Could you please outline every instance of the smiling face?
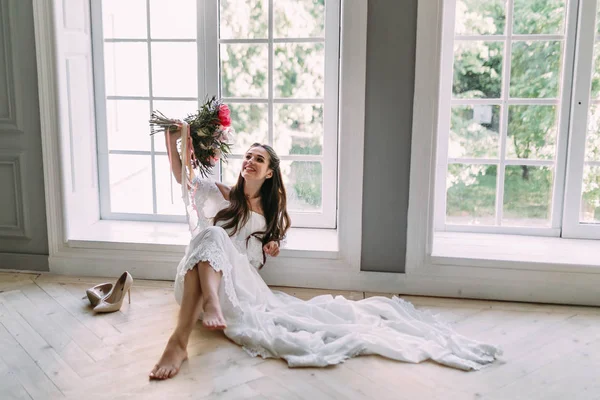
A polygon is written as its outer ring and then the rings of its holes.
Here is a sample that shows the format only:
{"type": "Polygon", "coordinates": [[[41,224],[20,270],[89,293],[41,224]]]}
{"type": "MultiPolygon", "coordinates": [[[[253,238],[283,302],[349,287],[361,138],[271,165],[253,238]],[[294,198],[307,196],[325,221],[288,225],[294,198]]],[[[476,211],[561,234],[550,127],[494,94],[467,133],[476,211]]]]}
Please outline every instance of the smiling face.
{"type": "Polygon", "coordinates": [[[254,180],[263,181],[272,177],[274,172],[269,168],[270,160],[268,152],[261,146],[251,147],[246,153],[242,165],[241,176],[247,180],[254,180]]]}

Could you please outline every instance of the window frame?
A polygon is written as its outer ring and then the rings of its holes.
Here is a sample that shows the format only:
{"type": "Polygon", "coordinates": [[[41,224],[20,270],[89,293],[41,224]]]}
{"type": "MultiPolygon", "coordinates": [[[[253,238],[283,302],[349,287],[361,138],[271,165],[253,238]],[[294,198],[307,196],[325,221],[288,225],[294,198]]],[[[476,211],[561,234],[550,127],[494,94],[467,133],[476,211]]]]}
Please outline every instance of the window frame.
{"type": "Polygon", "coordinates": [[[600,223],[581,223],[580,219],[583,176],[584,165],[588,164],[600,167],[600,161],[592,162],[585,161],[586,142],[588,130],[589,109],[591,104],[600,104],[600,99],[592,100],[590,95],[594,62],[594,46],[600,42],[600,34],[597,30],[597,14],[598,0],[580,0],[579,39],[577,43],[577,58],[571,116],[569,158],[566,183],[565,204],[565,210],[563,218],[563,238],[600,239],[600,223]]]}
{"type": "MultiPolygon", "coordinates": [[[[101,219],[116,220],[170,222],[185,222],[185,216],[157,214],[157,185],[156,156],[166,156],[166,151],[155,151],[155,141],[163,137],[152,137],[150,151],[108,150],[107,100],[149,100],[149,115],[153,108],[154,100],[196,100],[199,108],[208,94],[221,94],[219,43],[269,43],[269,72],[272,71],[273,43],[321,42],[325,44],[325,78],[324,99],[273,99],[273,75],[269,73],[268,99],[240,98],[222,98],[227,103],[258,103],[267,104],[269,111],[269,126],[268,143],[273,144],[273,105],[278,103],[289,104],[322,103],[324,107],[323,152],[321,156],[301,155],[280,155],[281,160],[318,161],[322,162],[321,211],[309,212],[289,211],[294,227],[337,229],[338,153],[338,144],[340,93],[339,87],[340,73],[340,60],[341,0],[329,0],[325,2],[325,37],[313,38],[273,39],[273,0],[269,0],[269,39],[220,39],[218,33],[219,0],[197,0],[197,34],[195,40],[179,39],[151,39],[150,0],[146,0],[147,25],[146,39],[105,39],[102,30],[102,1],[91,2],[92,45],[94,73],[100,204],[101,219]],[[198,62],[198,98],[154,96],[152,90],[152,42],[196,42],[198,62]],[[153,214],[113,212],[111,208],[109,173],[109,154],[142,155],[151,157],[153,214]],[[105,42],[129,42],[146,43],[148,47],[148,61],[149,89],[148,96],[105,96],[104,47],[105,42]]],[[[222,164],[212,172],[215,179],[222,180],[222,164]]],[[[228,157],[233,160],[242,158],[241,153],[228,157]]]]}
{"type": "Polygon", "coordinates": [[[567,139],[569,132],[571,99],[573,88],[573,69],[578,12],[577,1],[566,1],[565,10],[565,29],[562,35],[512,35],[512,15],[514,0],[505,0],[506,14],[505,32],[497,35],[471,35],[459,36],[455,35],[455,16],[457,0],[443,0],[442,24],[439,108],[437,128],[438,145],[436,158],[435,183],[434,227],[437,232],[464,232],[561,237],[561,226],[563,222],[563,200],[565,193],[565,178],[567,166],[567,139]],[[447,177],[448,166],[451,163],[498,165],[496,183],[495,208],[495,225],[478,226],[446,223],[447,177]],[[534,41],[555,40],[563,42],[563,56],[561,62],[561,82],[559,94],[556,99],[521,99],[509,97],[512,43],[515,38],[519,41],[529,40],[534,41]],[[501,224],[503,211],[505,167],[510,165],[551,166],[553,173],[550,214],[549,227],[506,226],[501,224]],[[502,63],[502,90],[500,99],[454,99],[452,94],[454,51],[455,40],[467,41],[498,41],[504,43],[502,63]],[[498,148],[498,157],[493,159],[481,159],[465,158],[449,159],[448,155],[451,109],[453,105],[487,104],[501,105],[501,117],[498,148]],[[557,106],[557,132],[555,156],[552,160],[507,159],[505,152],[508,126],[508,106],[513,105],[530,105],[552,104],[557,106]]]}

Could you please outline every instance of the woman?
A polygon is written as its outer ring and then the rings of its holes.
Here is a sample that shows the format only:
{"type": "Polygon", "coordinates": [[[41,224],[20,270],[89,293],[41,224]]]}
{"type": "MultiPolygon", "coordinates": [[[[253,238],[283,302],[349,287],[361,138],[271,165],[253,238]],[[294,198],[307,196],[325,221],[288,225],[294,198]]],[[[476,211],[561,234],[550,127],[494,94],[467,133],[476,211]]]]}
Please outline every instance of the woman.
{"type": "MultiPolygon", "coordinates": [[[[193,181],[192,203],[188,210],[188,219],[191,223],[193,237],[178,268],[175,284],[175,296],[181,306],[177,325],[159,361],[150,374],[151,379],[166,379],[176,375],[187,356],[186,348],[191,331],[199,317],[207,329],[224,330],[225,335],[245,349],[252,356],[285,358],[289,366],[325,366],[340,363],[350,357],[367,354],[377,354],[402,361],[419,362],[430,359],[449,366],[466,370],[475,369],[493,361],[500,352],[493,346],[478,343],[457,334],[428,314],[416,311],[412,305],[397,298],[375,297],[358,301],[349,301],[342,297],[320,296],[306,302],[280,292],[271,292],[257,271],[264,263],[267,255],[276,257],[290,223],[286,208],[286,194],[276,153],[268,145],[254,144],[245,155],[237,183],[231,188],[220,183],[198,180],[193,181]]],[[[181,161],[177,152],[171,152],[170,160],[176,180],[181,183],[181,161]]],[[[177,134],[171,134],[167,139],[169,148],[176,148],[177,134]]]]}

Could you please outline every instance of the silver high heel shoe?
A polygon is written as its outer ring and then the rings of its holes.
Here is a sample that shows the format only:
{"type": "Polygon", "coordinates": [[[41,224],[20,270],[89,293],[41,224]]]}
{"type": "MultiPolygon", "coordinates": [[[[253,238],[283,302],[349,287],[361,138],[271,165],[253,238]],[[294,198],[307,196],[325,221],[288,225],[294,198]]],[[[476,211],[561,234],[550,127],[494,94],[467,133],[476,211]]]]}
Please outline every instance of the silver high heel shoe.
{"type": "Polygon", "coordinates": [[[86,293],[87,297],[91,304],[93,308],[98,305],[102,298],[106,297],[113,288],[113,283],[102,283],[88,289],[86,289],[86,293]]]}
{"type": "Polygon", "coordinates": [[[126,271],[119,278],[108,295],[101,299],[98,305],[94,309],[95,312],[101,312],[105,313],[118,311],[121,307],[126,293],[128,293],[129,299],[129,303],[131,303],[130,289],[133,283],[133,277],[126,271]]]}

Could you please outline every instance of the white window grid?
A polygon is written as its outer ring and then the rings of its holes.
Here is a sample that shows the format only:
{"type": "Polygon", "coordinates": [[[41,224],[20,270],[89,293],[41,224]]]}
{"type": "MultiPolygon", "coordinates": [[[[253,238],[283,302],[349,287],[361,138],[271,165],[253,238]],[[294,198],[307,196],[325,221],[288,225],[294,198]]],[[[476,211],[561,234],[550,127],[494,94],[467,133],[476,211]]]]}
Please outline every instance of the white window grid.
{"type": "MultiPolygon", "coordinates": [[[[206,41],[208,45],[205,51],[205,85],[209,93],[222,93],[220,66],[221,45],[236,44],[266,44],[268,48],[268,78],[267,97],[222,97],[227,104],[261,104],[267,106],[268,123],[267,144],[274,147],[274,106],[278,104],[286,105],[301,104],[322,104],[324,108],[324,126],[323,149],[321,155],[278,155],[282,161],[299,161],[320,162],[322,166],[322,212],[313,213],[293,213],[294,225],[299,218],[302,225],[323,228],[336,228],[337,156],[338,109],[339,53],[339,39],[340,0],[325,0],[325,37],[294,37],[276,38],[274,34],[274,0],[268,0],[268,32],[266,38],[246,39],[229,39],[219,38],[219,1],[203,0],[206,20],[216,22],[207,25],[204,34],[210,39],[206,41]],[[274,45],[288,43],[305,44],[322,43],[325,47],[325,81],[324,96],[320,98],[280,98],[274,96],[274,45]],[[209,78],[218,75],[218,80],[209,78]]],[[[243,154],[232,154],[229,158],[233,160],[243,159],[243,154]]],[[[290,188],[287,188],[289,196],[290,188]]]]}
{"type": "MultiPolygon", "coordinates": [[[[102,26],[102,1],[91,2],[91,13],[93,30],[93,56],[96,111],[101,213],[101,219],[167,222],[186,222],[183,215],[158,214],[157,209],[157,179],[156,156],[167,156],[167,152],[157,150],[156,140],[163,140],[162,135],[151,136],[151,150],[122,150],[108,149],[106,100],[143,100],[149,102],[148,116],[155,108],[154,101],[196,101],[199,108],[210,94],[221,93],[219,45],[223,43],[269,43],[269,98],[222,98],[227,103],[267,104],[269,121],[268,144],[273,145],[273,104],[324,104],[324,126],[323,151],[321,155],[281,155],[281,161],[318,161],[322,163],[322,207],[320,212],[290,212],[295,227],[336,228],[337,220],[337,166],[339,75],[339,58],[340,0],[326,0],[325,5],[325,37],[295,38],[273,38],[273,0],[269,0],[269,35],[267,39],[218,39],[219,21],[219,0],[197,0],[197,39],[177,39],[151,38],[151,0],[146,0],[146,38],[139,39],[123,38],[104,38],[102,26]],[[273,46],[277,43],[325,43],[325,88],[323,98],[281,99],[273,97],[273,46]],[[154,96],[152,80],[152,43],[196,43],[199,69],[204,65],[204,73],[198,75],[198,97],[154,96]],[[151,156],[153,214],[112,212],[110,203],[109,158],[111,154],[151,156]],[[147,44],[149,89],[148,96],[134,96],[106,95],[104,76],[104,43],[143,43],[147,44]]],[[[215,177],[222,178],[222,163],[213,172],[215,177]]],[[[227,157],[231,160],[241,159],[244,155],[233,154],[227,157]]]]}
{"type": "Polygon", "coordinates": [[[572,86],[577,14],[577,1],[571,1],[566,4],[563,34],[513,34],[513,10],[514,0],[506,0],[505,5],[506,9],[505,34],[475,35],[455,35],[455,20],[456,0],[448,0],[444,2],[442,59],[440,88],[441,90],[438,125],[438,139],[435,196],[434,226],[437,231],[471,232],[532,235],[545,236],[560,236],[561,230],[566,162],[567,140],[569,128],[569,115],[572,86]],[[447,172],[449,164],[497,165],[495,208],[495,225],[466,225],[450,224],[446,222],[446,182],[447,172]],[[509,166],[529,166],[536,167],[545,166],[553,169],[553,183],[550,224],[546,227],[510,226],[502,226],[503,213],[505,168],[509,166]],[[510,98],[510,90],[511,56],[512,44],[517,41],[557,41],[562,43],[561,72],[561,80],[559,84],[559,94],[556,99],[542,98],[510,98]],[[472,41],[503,42],[501,94],[499,99],[457,99],[452,96],[454,49],[454,43],[472,41]],[[506,157],[506,148],[508,125],[508,108],[513,105],[553,105],[557,107],[557,135],[554,159],[549,160],[521,159],[510,159],[506,157]],[[497,158],[448,158],[448,150],[451,113],[452,107],[462,105],[491,105],[500,106],[499,145],[497,158]]]}

